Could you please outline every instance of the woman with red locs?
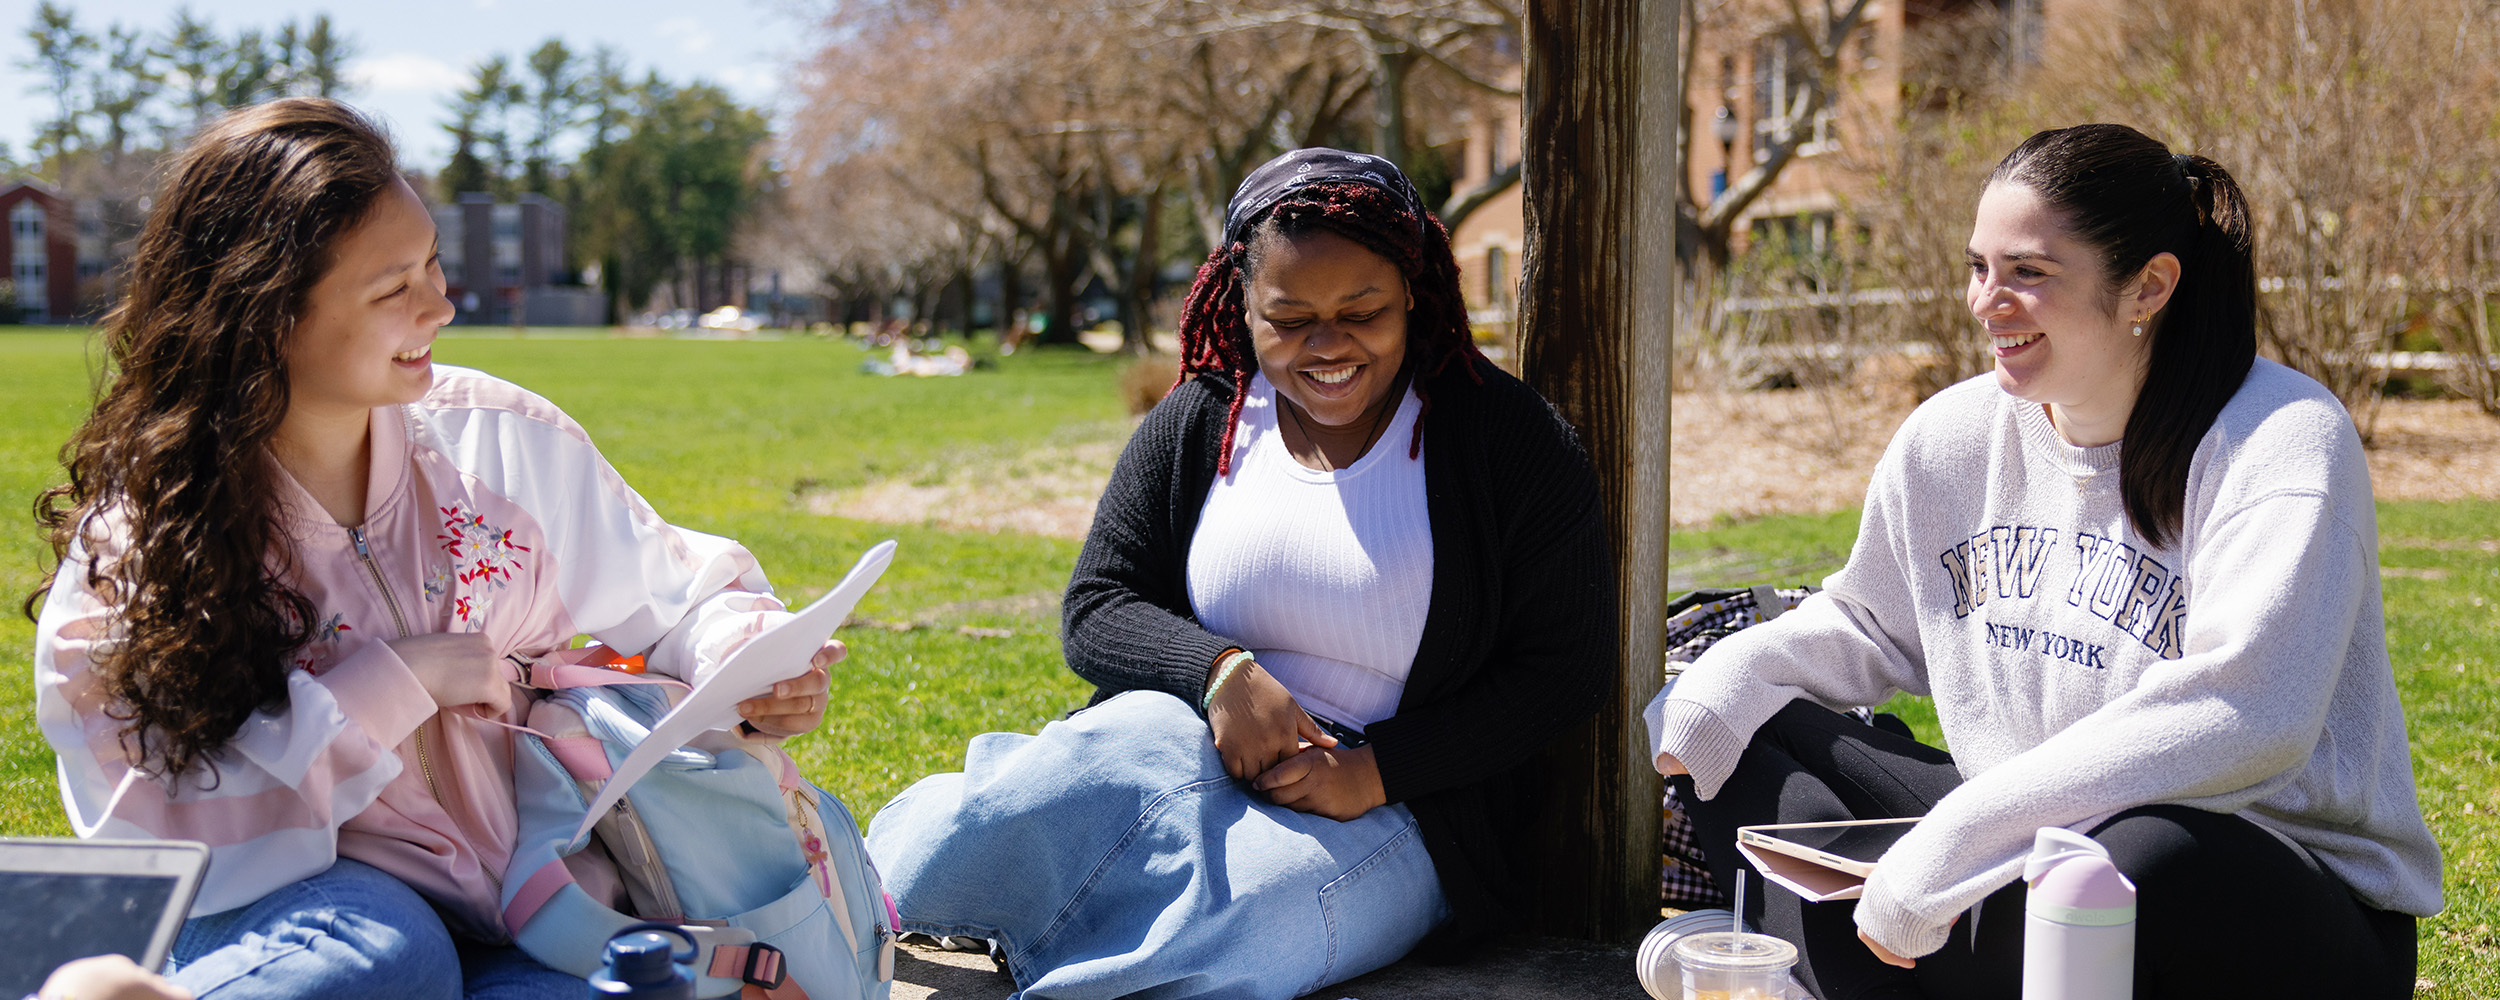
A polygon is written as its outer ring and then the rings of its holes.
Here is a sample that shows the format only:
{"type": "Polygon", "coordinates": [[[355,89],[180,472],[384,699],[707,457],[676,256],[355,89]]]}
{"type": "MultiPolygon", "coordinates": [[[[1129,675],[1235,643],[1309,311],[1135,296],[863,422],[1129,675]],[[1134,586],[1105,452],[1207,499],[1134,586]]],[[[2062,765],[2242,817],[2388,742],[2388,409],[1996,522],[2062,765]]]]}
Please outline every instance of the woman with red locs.
{"type": "Polygon", "coordinates": [[[1374,969],[1418,948],[1449,957],[1524,906],[1523,824],[1539,810],[1521,765],[1547,741],[1593,712],[1614,655],[1612,578],[1593,471],[1568,427],[1543,399],[1474,350],[1446,232],[1391,163],[1361,154],[1305,148],[1254,171],[1228,207],[1226,237],[1199,272],[1181,321],[1182,377],[1133,436],[1107,488],[1065,597],[1063,639],[1069,667],[1099,688],[1092,705],[1034,735],[991,733],[971,741],[963,773],[924,778],[878,814],[868,840],[911,931],[987,939],[1029,996],[1293,997],[1374,969]]]}

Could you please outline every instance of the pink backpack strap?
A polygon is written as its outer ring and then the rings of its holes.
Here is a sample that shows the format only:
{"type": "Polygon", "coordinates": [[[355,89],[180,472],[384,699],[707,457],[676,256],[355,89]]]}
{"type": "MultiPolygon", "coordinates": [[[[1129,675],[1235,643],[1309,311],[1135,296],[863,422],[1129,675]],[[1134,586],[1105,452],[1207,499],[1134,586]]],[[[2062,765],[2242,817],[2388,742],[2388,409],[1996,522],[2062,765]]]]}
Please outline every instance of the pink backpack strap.
{"type": "Polygon", "coordinates": [[[610,668],[554,663],[542,660],[530,665],[525,686],[546,690],[559,690],[582,687],[646,684],[671,686],[683,690],[690,689],[684,682],[661,675],[634,674],[610,668]]]}
{"type": "Polygon", "coordinates": [[[620,657],[610,646],[593,645],[574,649],[559,650],[534,659],[512,658],[523,670],[522,683],[529,687],[546,690],[633,684],[658,684],[688,690],[688,684],[673,678],[645,673],[643,656],[620,657]]]}
{"type": "Polygon", "coordinates": [[[518,930],[561,889],[574,883],[574,878],[559,858],[543,866],[525,880],[503,915],[506,927],[518,930]]]}

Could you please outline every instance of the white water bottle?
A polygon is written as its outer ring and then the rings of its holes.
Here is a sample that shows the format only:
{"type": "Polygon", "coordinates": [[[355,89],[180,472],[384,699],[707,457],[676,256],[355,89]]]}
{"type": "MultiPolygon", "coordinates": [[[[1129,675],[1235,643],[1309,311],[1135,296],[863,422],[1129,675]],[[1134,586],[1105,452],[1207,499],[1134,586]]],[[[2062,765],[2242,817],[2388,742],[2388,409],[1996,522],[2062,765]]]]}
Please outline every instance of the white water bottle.
{"type": "Polygon", "coordinates": [[[2059,827],[2040,827],[2024,873],[2028,888],[2021,1000],[2131,1000],[2135,962],[2136,888],[2113,865],[2106,849],[2091,838],[2059,827]]]}

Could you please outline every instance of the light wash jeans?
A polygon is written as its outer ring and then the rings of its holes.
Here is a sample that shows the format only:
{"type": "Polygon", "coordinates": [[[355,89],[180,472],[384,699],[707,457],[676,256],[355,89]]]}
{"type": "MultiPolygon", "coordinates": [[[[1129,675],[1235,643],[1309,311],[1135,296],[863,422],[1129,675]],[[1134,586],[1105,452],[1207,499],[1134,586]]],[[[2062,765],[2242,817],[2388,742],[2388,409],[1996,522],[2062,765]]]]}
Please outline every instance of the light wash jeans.
{"type": "Polygon", "coordinates": [[[457,1000],[463,998],[579,1000],[588,993],[584,980],[546,968],[515,947],[493,947],[455,940],[429,903],[398,879],[361,862],[340,858],[329,870],[279,889],[247,906],[187,920],[168,960],[167,978],[205,1000],[354,997],[364,1000],[457,1000]]]}
{"type": "Polygon", "coordinates": [[[1384,806],[1344,823],[1275,806],[1224,771],[1205,721],[1168,693],[1129,692],[1043,728],[1039,735],[991,732],[969,742],[965,772],[933,775],[909,787],[875,816],[866,841],[909,931],[996,940],[1023,998],[1265,998],[1286,1000],[1389,964],[1407,952],[1448,915],[1447,905],[1415,820],[1403,805],[1384,806]]]}

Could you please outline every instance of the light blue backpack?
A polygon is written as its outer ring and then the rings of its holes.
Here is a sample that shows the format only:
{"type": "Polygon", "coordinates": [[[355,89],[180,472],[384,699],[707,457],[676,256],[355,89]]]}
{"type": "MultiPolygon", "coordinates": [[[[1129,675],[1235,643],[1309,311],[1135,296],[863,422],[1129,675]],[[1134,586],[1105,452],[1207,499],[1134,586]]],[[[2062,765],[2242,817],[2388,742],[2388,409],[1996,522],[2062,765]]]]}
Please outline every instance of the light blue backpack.
{"type": "Polygon", "coordinates": [[[519,835],[501,894],[505,920],[526,952],[550,968],[585,977],[599,969],[605,942],[624,927],[651,919],[686,926],[698,943],[696,996],[816,1000],[886,1000],[891,992],[898,918],[865,851],[856,821],[839,800],[808,783],[777,744],[714,731],[675,751],[634,785],[582,843],[570,838],[602,784],[669,708],[669,692],[684,686],[585,666],[543,663],[532,685],[552,689],[530,712],[528,730],[514,734],[514,765],[519,835]]]}

